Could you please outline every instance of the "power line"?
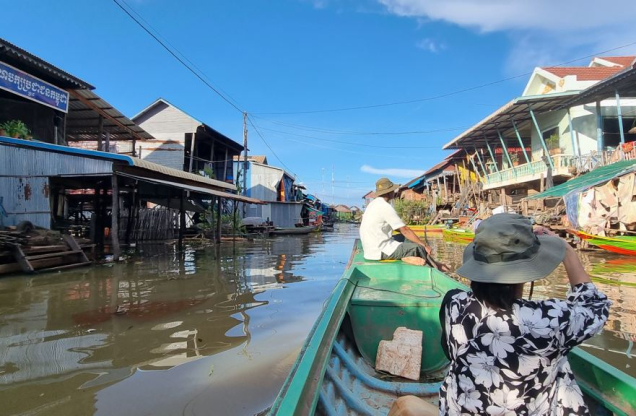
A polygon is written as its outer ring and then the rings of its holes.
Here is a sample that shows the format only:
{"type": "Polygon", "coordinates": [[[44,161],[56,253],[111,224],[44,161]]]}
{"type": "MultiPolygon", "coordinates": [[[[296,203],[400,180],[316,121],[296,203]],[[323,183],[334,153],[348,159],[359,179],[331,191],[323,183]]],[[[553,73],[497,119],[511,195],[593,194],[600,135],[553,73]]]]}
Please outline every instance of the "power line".
{"type": "MultiPolygon", "coordinates": [[[[139,20],[142,20],[158,34],[160,33],[155,29],[138,13],[133,9],[123,0],[113,0],[113,2],[147,33],[194,75],[210,89],[239,112],[245,113],[240,107],[231,101],[236,101],[227,93],[222,93],[220,88],[216,88],[206,79],[207,77],[202,71],[183,54],[166,40],[165,43],[139,20]],[[138,19],[132,15],[130,11],[121,4],[122,2],[140,18],[138,19]],[[197,68],[196,72],[192,67],[197,68]],[[192,66],[188,65],[187,60],[192,66]],[[169,48],[166,43],[171,46],[169,48]]],[[[265,144],[276,158],[285,168],[296,176],[282,161],[267,142],[248,115],[247,117],[254,129],[265,144]]]]}
{"type": "MultiPolygon", "coordinates": [[[[123,0],[113,0],[113,2],[131,18],[135,22],[167,51],[194,75],[209,88],[239,112],[243,113],[244,112],[218,89],[205,79],[169,47],[156,35],[149,29],[126,8],[120,3],[120,1],[130,8],[123,0]]],[[[141,19],[143,19],[139,14],[135,12],[141,19]]],[[[182,55],[184,54],[178,53],[182,55]]]]}
{"type": "MultiPolygon", "coordinates": [[[[419,157],[415,156],[401,156],[385,154],[380,154],[366,153],[354,150],[337,148],[333,146],[326,145],[304,141],[282,136],[276,136],[282,139],[316,147],[324,148],[341,152],[345,152],[354,154],[358,155],[375,156],[386,158],[392,158],[412,160],[425,160],[426,158],[419,157]]],[[[438,146],[433,148],[440,148],[438,146]]]]}
{"type": "MultiPolygon", "coordinates": [[[[256,112],[253,114],[270,115],[283,115],[306,114],[326,113],[350,111],[377,108],[416,103],[436,100],[483,88],[495,85],[530,75],[532,72],[525,73],[502,79],[470,87],[465,88],[434,96],[416,99],[377,104],[355,106],[327,109],[300,111],[262,112],[256,112]]],[[[621,49],[631,46],[636,45],[636,41],[630,43],[609,49],[561,63],[553,66],[562,66],[585,59],[621,49]]]]}
{"type": "Polygon", "coordinates": [[[446,128],[427,130],[402,131],[392,132],[358,131],[330,129],[283,122],[253,115],[256,118],[275,124],[296,129],[328,134],[335,134],[340,135],[344,134],[353,135],[400,135],[423,134],[429,134],[467,129],[469,126],[446,128]]]}
{"type": "MultiPolygon", "coordinates": [[[[390,146],[376,145],[363,143],[359,143],[343,141],[312,136],[289,132],[285,131],[272,129],[261,127],[264,130],[286,134],[301,137],[313,139],[321,141],[337,143],[341,144],[358,146],[375,148],[394,149],[439,149],[441,145],[433,146],[390,146]]],[[[456,129],[459,130],[464,130],[462,129],[456,129]]]]}
{"type": "Polygon", "coordinates": [[[247,119],[250,123],[256,132],[257,134],[272,153],[281,164],[287,170],[295,176],[297,175],[287,166],[284,163],[280,158],[275,152],[260,132],[256,125],[251,118],[249,114],[248,113],[247,118],[247,119]]]}

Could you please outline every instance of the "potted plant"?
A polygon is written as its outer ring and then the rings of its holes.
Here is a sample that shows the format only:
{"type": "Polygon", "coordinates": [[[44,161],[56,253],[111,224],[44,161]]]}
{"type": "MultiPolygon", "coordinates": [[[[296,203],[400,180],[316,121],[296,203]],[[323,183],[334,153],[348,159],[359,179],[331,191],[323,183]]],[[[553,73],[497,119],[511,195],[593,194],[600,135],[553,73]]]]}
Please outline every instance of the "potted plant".
{"type": "Polygon", "coordinates": [[[514,152],[510,153],[510,159],[512,163],[512,165],[516,167],[517,166],[519,165],[519,157],[517,152],[514,152]]]}
{"type": "Polygon", "coordinates": [[[0,128],[4,133],[4,135],[15,138],[30,139],[30,132],[25,123],[19,120],[9,120],[4,123],[0,124],[0,128]]]}
{"type": "Polygon", "coordinates": [[[545,141],[549,154],[552,155],[562,153],[562,149],[559,146],[560,138],[558,134],[559,133],[554,133],[548,137],[545,141]]]}

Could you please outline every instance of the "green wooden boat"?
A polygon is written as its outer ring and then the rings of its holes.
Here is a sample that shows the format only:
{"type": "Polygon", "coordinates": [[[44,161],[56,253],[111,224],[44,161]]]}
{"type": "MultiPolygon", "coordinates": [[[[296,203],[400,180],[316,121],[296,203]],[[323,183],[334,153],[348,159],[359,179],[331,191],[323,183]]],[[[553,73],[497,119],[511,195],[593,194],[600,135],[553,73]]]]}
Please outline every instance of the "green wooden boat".
{"type": "MultiPolygon", "coordinates": [[[[410,394],[418,396],[436,405],[438,400],[438,392],[448,363],[440,347],[441,329],[438,318],[439,307],[445,293],[452,288],[467,289],[462,284],[432,268],[408,265],[401,262],[379,262],[365,261],[359,242],[357,242],[348,265],[307,338],[303,347],[269,414],[278,416],[297,415],[386,415],[397,397],[410,394]],[[374,370],[375,358],[380,340],[391,339],[394,331],[399,326],[422,330],[424,334],[421,377],[418,382],[383,375],[374,370]]],[[[633,414],[636,407],[636,380],[577,347],[568,357],[581,387],[586,394],[592,413],[598,415],[611,414],[624,415],[633,414]]]]}
{"type": "Polygon", "coordinates": [[[580,230],[567,230],[571,233],[576,235],[582,239],[587,240],[591,244],[605,250],[619,254],[634,256],[636,256],[636,236],[620,236],[608,237],[595,235],[584,232],[580,230]]]}
{"type": "Polygon", "coordinates": [[[454,241],[467,244],[473,241],[475,234],[471,231],[459,228],[453,228],[449,229],[444,229],[443,234],[444,238],[454,241]]]}

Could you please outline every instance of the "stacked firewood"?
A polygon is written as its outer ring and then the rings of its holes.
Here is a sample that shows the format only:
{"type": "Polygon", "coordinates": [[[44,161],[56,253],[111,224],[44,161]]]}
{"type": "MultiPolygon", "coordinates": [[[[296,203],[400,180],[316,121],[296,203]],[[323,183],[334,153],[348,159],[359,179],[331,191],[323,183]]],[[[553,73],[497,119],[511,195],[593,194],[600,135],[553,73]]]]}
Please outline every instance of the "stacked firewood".
{"type": "Polygon", "coordinates": [[[0,250],[7,250],[11,248],[16,245],[26,244],[28,239],[23,233],[16,231],[0,231],[0,250]]]}

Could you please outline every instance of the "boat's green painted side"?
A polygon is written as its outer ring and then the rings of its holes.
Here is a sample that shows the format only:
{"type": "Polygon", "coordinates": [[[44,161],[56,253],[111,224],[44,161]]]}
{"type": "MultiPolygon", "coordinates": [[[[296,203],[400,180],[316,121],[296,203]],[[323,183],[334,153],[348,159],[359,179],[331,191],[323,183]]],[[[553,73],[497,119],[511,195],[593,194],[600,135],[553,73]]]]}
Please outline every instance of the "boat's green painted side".
{"type": "Polygon", "coordinates": [[[591,244],[608,251],[620,254],[636,256],[636,236],[623,236],[607,237],[594,235],[578,230],[571,230],[571,232],[583,239],[587,240],[591,244]]]}
{"type": "MultiPolygon", "coordinates": [[[[344,320],[350,322],[357,349],[365,359],[360,359],[373,365],[379,339],[390,339],[396,327],[401,326],[424,330],[423,379],[443,367],[447,362],[440,349],[439,304],[445,292],[454,287],[467,288],[444,274],[433,269],[396,262],[375,262],[365,261],[358,243],[354,248],[349,264],[312,329],[280,393],[270,411],[270,415],[314,415],[320,398],[320,406],[334,406],[333,414],[347,414],[347,407],[343,410],[346,400],[339,399],[338,410],[335,403],[326,402],[326,393],[333,393],[334,380],[342,382],[334,372],[334,359],[344,354],[340,342],[335,342],[344,320]]],[[[636,379],[609,365],[579,348],[575,348],[569,355],[570,364],[584,392],[601,406],[619,415],[633,415],[636,408],[636,379]]],[[[404,383],[399,381],[382,381],[359,372],[373,383],[382,384],[386,393],[388,383],[397,395],[406,388],[428,391],[428,397],[433,403],[435,392],[439,387],[439,382],[404,383]]],[[[370,391],[356,392],[356,383],[352,382],[349,404],[370,391]]]]}
{"type": "Polygon", "coordinates": [[[568,355],[568,359],[577,381],[583,392],[594,399],[616,415],[636,415],[636,379],[621,371],[580,348],[574,348],[568,355]]]}
{"type": "Polygon", "coordinates": [[[472,242],[475,236],[473,232],[463,229],[457,228],[450,229],[443,229],[443,236],[448,239],[459,242],[466,243],[472,242]]]}

